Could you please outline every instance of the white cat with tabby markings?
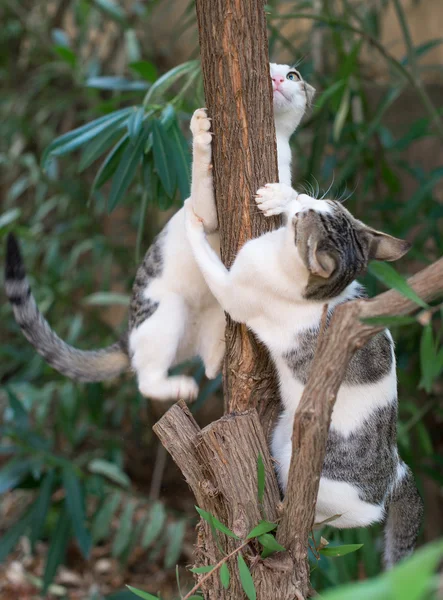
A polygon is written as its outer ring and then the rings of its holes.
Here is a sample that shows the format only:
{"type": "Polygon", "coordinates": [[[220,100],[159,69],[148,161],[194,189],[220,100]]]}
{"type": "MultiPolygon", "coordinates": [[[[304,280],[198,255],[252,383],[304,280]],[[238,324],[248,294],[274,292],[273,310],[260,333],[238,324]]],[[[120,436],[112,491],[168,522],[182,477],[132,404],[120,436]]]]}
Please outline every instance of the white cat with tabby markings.
{"type": "MultiPolygon", "coordinates": [[[[410,248],[408,243],[372,229],[356,219],[338,202],[317,199],[296,192],[285,184],[269,184],[257,192],[257,206],[267,215],[285,213],[287,225],[248,242],[240,250],[231,268],[227,270],[209,244],[194,202],[185,204],[187,233],[195,258],[212,293],[234,320],[246,324],[268,348],[278,372],[283,411],[272,437],[272,452],[278,464],[278,475],[282,490],[286,488],[292,448],[293,418],[307,380],[314,355],[324,304],[329,306],[328,323],[336,305],[365,295],[363,288],[354,279],[366,269],[369,259],[397,260],[410,248]]],[[[350,362],[334,408],[316,506],[316,523],[341,515],[329,524],[341,528],[366,526],[386,518],[385,564],[390,566],[411,552],[414,547],[422,516],[422,503],[409,470],[399,457],[396,442],[397,398],[395,361],[392,339],[388,331],[378,334],[356,353],[350,362]]]]}
{"type": "MultiPolygon", "coordinates": [[[[13,236],[9,236],[6,266],[5,287],[17,321],[28,340],[53,368],[70,377],[82,381],[100,381],[114,377],[131,367],[136,371],[140,391],[143,395],[157,399],[195,398],[199,388],[192,377],[167,375],[172,366],[198,355],[202,356],[207,377],[212,378],[218,374],[224,353],[224,313],[208,288],[194,260],[184,229],[184,213],[182,208],[170,220],[151,246],[137,272],[130,306],[128,334],[119,342],[100,351],[82,351],[68,345],[55,334],[39,311],[30,290],[17,242],[13,236]]],[[[281,181],[291,184],[291,154],[289,139],[301,120],[315,90],[304,81],[296,70],[286,65],[270,64],[270,71],[274,92],[274,112],[277,141],[279,176],[281,181]]],[[[191,197],[197,212],[203,217],[209,242],[215,250],[219,249],[218,225],[213,193],[210,122],[204,109],[199,109],[192,116],[193,155],[191,197]]]]}

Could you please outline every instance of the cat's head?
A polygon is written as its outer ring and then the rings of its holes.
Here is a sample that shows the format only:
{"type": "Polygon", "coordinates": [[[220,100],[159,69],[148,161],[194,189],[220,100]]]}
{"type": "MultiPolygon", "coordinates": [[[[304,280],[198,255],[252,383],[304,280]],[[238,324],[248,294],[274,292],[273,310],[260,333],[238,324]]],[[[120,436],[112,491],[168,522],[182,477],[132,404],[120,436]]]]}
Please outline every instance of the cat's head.
{"type": "Polygon", "coordinates": [[[315,93],[315,89],[303,80],[299,72],[294,67],[272,63],[270,65],[270,73],[272,81],[274,114],[277,126],[281,123],[290,123],[294,129],[300,122],[315,93]]]}
{"type": "Polygon", "coordinates": [[[352,216],[340,202],[331,200],[317,200],[305,194],[298,194],[295,213],[288,221],[288,243],[296,248],[297,259],[306,275],[306,284],[302,294],[305,299],[326,300],[336,297],[357,277],[365,272],[369,261],[374,260],[393,261],[402,257],[411,247],[410,243],[371,228],[352,216]]]}

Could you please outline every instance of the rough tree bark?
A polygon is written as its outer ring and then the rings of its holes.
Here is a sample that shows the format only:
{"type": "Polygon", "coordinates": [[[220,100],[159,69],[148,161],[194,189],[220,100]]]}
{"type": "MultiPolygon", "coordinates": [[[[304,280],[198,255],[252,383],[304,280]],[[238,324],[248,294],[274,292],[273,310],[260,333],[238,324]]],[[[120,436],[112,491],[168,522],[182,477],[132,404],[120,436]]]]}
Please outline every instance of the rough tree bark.
{"type": "MultiPolygon", "coordinates": [[[[249,239],[273,228],[279,221],[264,218],[257,210],[252,198],[259,187],[268,182],[278,182],[277,156],[272,101],[272,88],[269,72],[268,42],[263,0],[196,0],[202,67],[207,107],[213,122],[214,139],[213,144],[214,183],[220,230],[222,260],[229,268],[241,246],[249,239]]],[[[266,431],[277,409],[274,371],[266,352],[243,325],[239,325],[228,319],[226,334],[227,349],[224,366],[224,395],[228,413],[257,407],[263,425],[266,431]]]]}

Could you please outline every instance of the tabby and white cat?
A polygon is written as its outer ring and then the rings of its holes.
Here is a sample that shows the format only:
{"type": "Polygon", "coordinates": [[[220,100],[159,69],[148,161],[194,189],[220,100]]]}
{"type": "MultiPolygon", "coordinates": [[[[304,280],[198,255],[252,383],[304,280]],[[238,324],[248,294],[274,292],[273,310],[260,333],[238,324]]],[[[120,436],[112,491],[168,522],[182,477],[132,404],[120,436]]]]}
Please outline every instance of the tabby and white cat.
{"type": "MultiPolygon", "coordinates": [[[[131,365],[137,374],[140,392],[146,396],[157,399],[195,398],[199,388],[192,377],[181,376],[168,377],[168,370],[174,365],[199,354],[203,359],[207,377],[214,378],[219,371],[224,352],[224,313],[209,290],[194,260],[184,229],[184,213],[182,208],[170,220],[152,244],[137,272],[130,307],[128,334],[120,342],[98,351],[82,351],[68,345],[55,334],[38,309],[25,276],[25,271],[17,242],[13,236],[9,236],[6,264],[5,287],[17,321],[28,340],[53,368],[69,377],[82,381],[100,381],[117,376],[131,365]]],[[[289,139],[301,120],[315,90],[304,81],[296,70],[286,65],[270,64],[270,71],[274,92],[273,99],[278,155],[279,176],[281,181],[291,184],[291,154],[289,139]]],[[[209,242],[218,252],[219,247],[211,165],[211,145],[210,122],[204,109],[195,112],[191,121],[191,130],[193,134],[193,156],[191,198],[196,199],[195,208],[204,220],[209,242]]]]}
{"type": "MultiPolygon", "coordinates": [[[[328,304],[330,317],[337,305],[365,295],[364,289],[354,279],[365,270],[369,260],[397,260],[410,248],[408,243],[372,229],[356,219],[338,202],[311,198],[283,184],[269,184],[257,192],[257,205],[265,215],[286,213],[287,225],[244,244],[229,271],[208,243],[201,220],[190,202],[185,203],[187,233],[195,258],[210,289],[220,304],[235,321],[245,323],[268,348],[278,371],[283,411],[272,437],[272,452],[278,464],[278,475],[282,490],[286,488],[292,448],[293,419],[307,380],[315,350],[324,303],[328,304]]],[[[341,515],[329,524],[341,528],[366,526],[387,518],[385,553],[385,564],[390,566],[413,550],[422,518],[422,503],[410,471],[398,455],[396,440],[397,402],[395,359],[391,334],[384,330],[353,355],[334,407],[316,507],[316,523],[341,515]]]]}

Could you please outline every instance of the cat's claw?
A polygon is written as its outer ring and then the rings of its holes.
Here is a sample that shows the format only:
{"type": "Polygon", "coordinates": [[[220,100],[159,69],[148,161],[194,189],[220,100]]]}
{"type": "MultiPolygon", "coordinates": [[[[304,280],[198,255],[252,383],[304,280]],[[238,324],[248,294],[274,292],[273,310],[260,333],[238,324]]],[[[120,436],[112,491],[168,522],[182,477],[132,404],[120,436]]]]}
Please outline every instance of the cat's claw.
{"type": "Polygon", "coordinates": [[[296,191],[288,185],[279,183],[266,184],[266,185],[258,190],[255,199],[256,204],[266,217],[280,214],[285,211],[288,204],[292,201],[296,199],[298,195],[296,191]]]}

